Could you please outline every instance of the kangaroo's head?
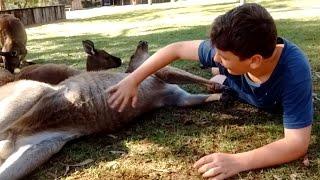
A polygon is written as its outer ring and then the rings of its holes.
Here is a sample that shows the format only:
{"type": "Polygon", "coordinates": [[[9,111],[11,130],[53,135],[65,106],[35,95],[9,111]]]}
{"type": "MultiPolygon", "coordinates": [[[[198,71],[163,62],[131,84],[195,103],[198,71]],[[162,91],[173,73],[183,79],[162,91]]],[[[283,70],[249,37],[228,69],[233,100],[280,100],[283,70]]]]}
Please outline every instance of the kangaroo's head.
{"type": "Polygon", "coordinates": [[[148,42],[144,41],[139,41],[138,45],[135,52],[130,58],[129,66],[128,67],[126,71],[126,73],[130,73],[134,71],[137,68],[147,59],[148,59],[149,55],[148,50],[148,42]]]}
{"type": "Polygon", "coordinates": [[[7,40],[4,44],[0,53],[2,60],[4,63],[4,67],[12,73],[13,73],[15,69],[20,67],[21,60],[22,61],[23,61],[27,53],[27,50],[25,46],[17,42],[12,42],[11,40],[7,40]]]}
{"type": "Polygon", "coordinates": [[[84,40],[86,41],[82,41],[83,46],[84,50],[87,54],[87,71],[96,71],[119,67],[122,64],[121,59],[110,54],[103,50],[101,50],[95,49],[94,44],[93,42],[89,40],[84,40]]]}

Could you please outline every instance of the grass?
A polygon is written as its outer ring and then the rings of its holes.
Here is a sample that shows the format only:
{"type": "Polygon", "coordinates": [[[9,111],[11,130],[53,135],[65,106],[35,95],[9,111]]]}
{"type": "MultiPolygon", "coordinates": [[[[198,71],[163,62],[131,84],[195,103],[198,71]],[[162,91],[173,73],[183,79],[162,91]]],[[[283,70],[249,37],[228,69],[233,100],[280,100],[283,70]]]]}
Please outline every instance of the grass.
{"type": "MultiPolygon", "coordinates": [[[[238,103],[234,106],[226,109],[219,103],[213,103],[190,108],[167,107],[139,116],[131,126],[122,130],[112,136],[102,134],[86,137],[70,142],[58,153],[26,179],[167,179],[202,179],[190,166],[198,159],[204,155],[214,152],[225,152],[236,153],[254,149],[283,137],[282,117],[262,112],[250,106],[238,103]],[[92,163],[78,167],[70,167],[66,174],[66,164],[76,164],[92,158],[92,163]]],[[[165,4],[128,12],[108,15],[85,19],[72,20],[46,25],[27,28],[29,52],[27,58],[38,63],[63,63],[82,70],[85,66],[85,54],[81,46],[81,41],[87,39],[94,41],[97,48],[105,49],[110,53],[122,58],[125,62],[123,66],[113,71],[123,71],[139,40],[148,40],[152,52],[172,42],[183,40],[207,38],[208,30],[214,17],[234,7],[236,4],[210,5],[195,5],[191,6],[175,5],[171,7],[165,4]]],[[[296,43],[305,51],[309,58],[314,71],[320,71],[320,31],[319,27],[320,19],[319,15],[305,17],[277,16],[278,11],[284,13],[297,10],[303,5],[315,3],[317,1],[308,1],[304,2],[284,0],[285,1],[259,1],[272,12],[277,24],[279,35],[284,37],[296,43]]],[[[304,166],[301,159],[290,163],[270,168],[240,173],[233,179],[318,179],[320,175],[320,156],[319,149],[320,125],[319,100],[315,104],[314,124],[312,131],[312,140],[308,155],[310,162],[310,166],[304,166]]],[[[173,65],[193,73],[209,78],[209,72],[200,70],[197,62],[179,61],[173,65]]],[[[204,89],[187,84],[184,88],[193,93],[205,92],[204,89]]],[[[314,76],[314,91],[320,95],[320,79],[314,76]]]]}

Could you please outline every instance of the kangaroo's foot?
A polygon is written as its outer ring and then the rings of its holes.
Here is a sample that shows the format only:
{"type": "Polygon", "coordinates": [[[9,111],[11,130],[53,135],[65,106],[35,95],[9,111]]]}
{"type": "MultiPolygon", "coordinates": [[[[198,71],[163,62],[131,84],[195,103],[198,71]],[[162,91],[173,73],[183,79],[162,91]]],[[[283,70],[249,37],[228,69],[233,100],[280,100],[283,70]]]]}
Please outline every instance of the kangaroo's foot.
{"type": "Polygon", "coordinates": [[[3,140],[1,141],[0,142],[0,156],[1,162],[0,162],[1,164],[0,165],[13,153],[14,149],[14,143],[10,140],[3,140]]]}
{"type": "MultiPolygon", "coordinates": [[[[76,138],[81,135],[78,133],[58,131],[56,132],[48,131],[44,131],[36,134],[25,136],[19,136],[15,142],[15,146],[14,150],[6,160],[1,164],[0,169],[0,180],[6,180],[19,179],[28,174],[45,162],[54,154],[58,152],[64,145],[68,141],[76,138]]],[[[8,145],[5,141],[3,144],[8,145]]]]}

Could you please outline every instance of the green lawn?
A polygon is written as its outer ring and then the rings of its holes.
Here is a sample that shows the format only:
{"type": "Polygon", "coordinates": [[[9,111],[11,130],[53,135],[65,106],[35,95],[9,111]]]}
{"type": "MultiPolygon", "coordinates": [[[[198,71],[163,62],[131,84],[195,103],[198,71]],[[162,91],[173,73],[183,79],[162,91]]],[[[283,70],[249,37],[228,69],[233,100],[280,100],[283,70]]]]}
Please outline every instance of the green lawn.
{"type": "MultiPolygon", "coordinates": [[[[254,149],[283,137],[283,129],[281,116],[271,115],[244,104],[237,103],[232,107],[225,109],[219,102],[190,108],[184,108],[168,107],[151,112],[140,117],[129,127],[120,131],[112,136],[101,134],[83,138],[70,142],[58,153],[26,179],[171,179],[202,179],[191,166],[198,159],[204,155],[214,152],[226,152],[235,153],[254,149]],[[66,164],[76,164],[92,158],[93,162],[77,167],[72,167],[66,172],[66,164]]],[[[235,3],[223,5],[210,5],[176,6],[160,5],[128,12],[78,20],[69,20],[58,23],[28,28],[28,54],[27,58],[38,63],[64,63],[82,70],[85,66],[85,54],[81,45],[82,40],[89,39],[95,42],[97,48],[104,49],[124,60],[124,66],[113,71],[124,71],[131,55],[140,39],[148,41],[152,52],[169,43],[182,40],[201,39],[207,38],[208,31],[213,18],[234,7],[235,3]]],[[[305,51],[309,58],[314,72],[320,72],[320,15],[308,16],[290,16],[289,12],[295,12],[299,7],[317,3],[317,1],[271,1],[259,1],[268,8],[276,20],[279,35],[284,37],[296,43],[305,51]]],[[[301,159],[287,164],[271,168],[240,173],[235,179],[320,179],[320,117],[319,113],[320,103],[316,100],[312,140],[308,154],[310,166],[304,166],[301,159]]],[[[174,63],[174,66],[181,68],[193,73],[209,78],[209,72],[199,69],[197,63],[184,61],[174,63]]],[[[184,88],[193,93],[206,92],[203,88],[185,85],[184,88]]],[[[320,98],[320,78],[314,77],[314,89],[320,98]]]]}

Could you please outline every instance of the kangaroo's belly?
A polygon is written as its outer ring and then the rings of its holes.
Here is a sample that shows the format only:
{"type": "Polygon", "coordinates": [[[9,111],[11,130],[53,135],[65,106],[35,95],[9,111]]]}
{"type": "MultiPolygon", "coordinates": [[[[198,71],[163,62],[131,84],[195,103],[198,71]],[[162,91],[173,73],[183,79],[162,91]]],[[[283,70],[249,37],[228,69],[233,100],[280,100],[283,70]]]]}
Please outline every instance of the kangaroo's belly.
{"type": "Polygon", "coordinates": [[[145,85],[141,86],[142,92],[138,93],[144,95],[139,95],[138,106],[137,108],[132,108],[129,104],[124,111],[120,113],[110,108],[107,102],[109,96],[106,90],[111,86],[117,83],[127,75],[123,73],[91,72],[90,73],[84,73],[70,78],[58,85],[62,87],[58,91],[52,94],[49,101],[56,99],[57,102],[52,102],[52,112],[44,115],[41,119],[42,122],[41,129],[51,128],[58,129],[75,129],[89,133],[102,131],[107,132],[115,131],[119,128],[124,126],[135,117],[146,111],[154,107],[153,102],[155,102],[154,97],[145,98],[150,91],[149,82],[146,89],[145,85]]]}

